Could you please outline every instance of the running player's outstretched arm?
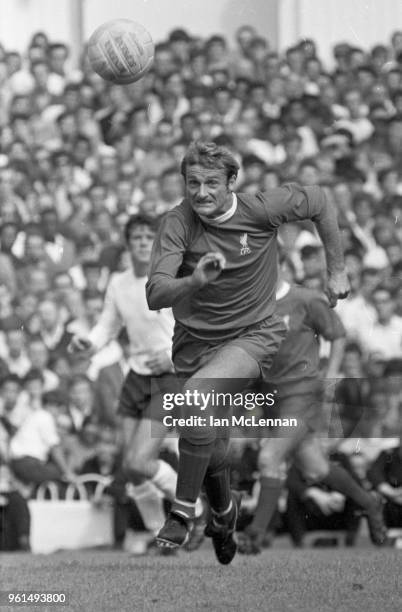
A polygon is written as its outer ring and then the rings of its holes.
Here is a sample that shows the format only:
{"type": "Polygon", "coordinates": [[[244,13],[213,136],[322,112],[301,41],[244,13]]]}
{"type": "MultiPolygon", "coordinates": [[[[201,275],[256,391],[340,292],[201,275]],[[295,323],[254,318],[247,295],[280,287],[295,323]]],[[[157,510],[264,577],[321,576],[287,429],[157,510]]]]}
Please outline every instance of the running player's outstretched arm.
{"type": "Polygon", "coordinates": [[[328,275],[327,295],[331,306],[335,306],[337,300],[347,297],[349,290],[349,284],[345,268],[341,238],[337,220],[336,210],[329,204],[324,190],[316,186],[309,186],[305,187],[294,184],[290,184],[271,192],[266,192],[261,194],[266,203],[269,222],[278,227],[281,223],[312,219],[322,240],[326,256],[328,275]]]}
{"type": "Polygon", "coordinates": [[[222,253],[206,253],[199,261],[196,267],[191,274],[184,276],[179,275],[186,249],[186,230],[176,217],[171,218],[167,216],[162,223],[154,242],[149,278],[146,287],[147,302],[150,310],[158,310],[172,306],[185,299],[189,299],[193,293],[200,290],[206,285],[218,277],[226,264],[222,253]]]}

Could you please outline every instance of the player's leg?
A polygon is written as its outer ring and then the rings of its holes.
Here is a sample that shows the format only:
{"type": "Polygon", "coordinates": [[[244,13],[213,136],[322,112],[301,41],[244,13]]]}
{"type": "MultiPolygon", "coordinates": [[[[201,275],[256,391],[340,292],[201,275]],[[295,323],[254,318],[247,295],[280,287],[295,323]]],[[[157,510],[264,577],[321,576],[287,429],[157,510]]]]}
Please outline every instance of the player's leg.
{"type": "MultiPolygon", "coordinates": [[[[140,414],[140,419],[128,452],[127,460],[132,471],[149,479],[162,492],[164,497],[171,502],[175,500],[177,483],[177,471],[168,463],[160,458],[160,452],[162,445],[169,430],[163,423],[163,419],[166,415],[163,405],[163,394],[171,393],[179,390],[178,382],[175,376],[169,374],[158,377],[142,377],[138,382],[143,385],[144,407],[140,414]]],[[[199,518],[203,511],[203,503],[197,498],[195,508],[195,516],[199,518]]]]}
{"type": "Polygon", "coordinates": [[[165,520],[165,515],[163,507],[163,497],[155,485],[136,469],[133,469],[132,458],[132,449],[138,439],[138,433],[141,423],[140,419],[129,417],[123,417],[123,457],[125,473],[129,483],[127,490],[128,495],[134,499],[143,520],[145,527],[152,533],[156,533],[165,520]]]}
{"type": "MultiPolygon", "coordinates": [[[[220,443],[216,444],[217,436],[217,431],[215,427],[207,425],[190,427],[181,429],[179,446],[180,454],[179,462],[176,511],[185,517],[191,519],[193,515],[189,504],[193,504],[198,496],[209,466],[210,473],[215,472],[215,465],[223,465],[222,456],[226,456],[229,438],[220,438],[220,443]],[[182,511],[180,504],[184,500],[185,506],[182,511]]],[[[257,379],[259,375],[259,366],[256,360],[242,349],[237,347],[224,347],[216,352],[209,362],[187,381],[183,393],[187,391],[203,393],[233,393],[240,392],[244,386],[244,379],[253,378],[257,379]]],[[[225,504],[229,507],[231,502],[229,482],[229,478],[223,478],[211,494],[210,503],[213,509],[225,504]]],[[[205,411],[213,415],[213,409],[205,411]]]]}
{"type": "Polygon", "coordinates": [[[247,528],[240,538],[240,551],[247,554],[258,554],[261,550],[263,540],[268,526],[275,513],[280,495],[283,489],[286,478],[286,462],[304,438],[309,433],[309,419],[313,398],[311,394],[299,393],[299,389],[295,385],[291,393],[289,388],[278,387],[275,404],[270,408],[267,417],[296,418],[297,427],[277,427],[269,431],[269,437],[262,441],[258,461],[258,465],[260,476],[260,491],[255,514],[252,522],[247,528]]]}
{"type": "Polygon", "coordinates": [[[215,444],[207,470],[204,482],[205,491],[211,507],[211,512],[209,520],[205,528],[205,536],[211,537],[215,553],[220,563],[227,564],[231,562],[237,552],[237,543],[233,537],[235,532],[240,506],[241,498],[240,494],[230,490],[230,467],[228,459],[229,434],[227,430],[225,435],[218,435],[215,444]]]}
{"type": "MultiPolygon", "coordinates": [[[[229,475],[226,464],[228,438],[217,438],[216,428],[208,425],[183,428],[180,429],[178,482],[176,498],[172,506],[172,514],[158,536],[158,540],[164,545],[179,546],[185,542],[188,529],[188,522],[194,518],[196,500],[208,471],[207,482],[207,492],[213,513],[226,530],[228,525],[234,529],[238,511],[238,500],[233,498],[230,489],[229,475]]],[[[258,378],[260,371],[258,362],[241,348],[227,346],[218,350],[206,365],[202,367],[187,381],[182,394],[191,393],[235,393],[241,391],[245,385],[242,379],[258,378]]],[[[225,556],[223,563],[231,562],[234,552],[229,561],[225,560],[231,555],[225,556]]]]}
{"type": "Polygon", "coordinates": [[[324,452],[320,441],[317,435],[311,433],[302,443],[296,452],[296,457],[304,478],[312,484],[323,484],[353,500],[357,505],[366,512],[371,539],[375,545],[383,545],[386,540],[386,528],[384,524],[382,502],[375,494],[365,491],[346,469],[340,465],[329,461],[324,452]]]}
{"type": "MultiPolygon", "coordinates": [[[[121,412],[136,414],[136,426],[126,446],[125,460],[126,466],[133,479],[140,479],[142,483],[138,491],[138,486],[134,489],[134,493],[141,493],[140,502],[149,503],[141,499],[145,492],[149,496],[152,490],[155,498],[155,486],[162,495],[172,503],[176,495],[177,473],[170,464],[160,458],[160,450],[168,430],[163,423],[163,418],[166,414],[163,408],[163,393],[171,393],[178,390],[176,377],[170,374],[157,377],[146,377],[134,374],[127,378],[126,393],[122,393],[121,404],[121,412]]],[[[197,498],[195,508],[196,520],[194,527],[201,521],[204,508],[202,501],[197,498]]],[[[164,521],[164,515],[161,523],[162,501],[159,501],[155,506],[159,529],[164,521]]]]}
{"type": "Polygon", "coordinates": [[[118,411],[122,418],[123,425],[122,430],[124,446],[123,450],[124,466],[129,482],[128,493],[134,499],[146,526],[152,532],[157,532],[165,517],[163,509],[163,496],[155,485],[148,477],[156,475],[157,465],[156,458],[161,439],[157,437],[151,439],[149,423],[142,426],[143,417],[150,404],[150,377],[141,376],[130,370],[123,384],[120,396],[118,411]],[[146,464],[152,457],[151,468],[146,464]]]}
{"type": "Polygon", "coordinates": [[[260,476],[260,490],[257,504],[253,520],[241,536],[239,550],[244,554],[255,554],[260,553],[263,539],[269,524],[275,513],[280,495],[286,482],[286,462],[300,443],[307,431],[304,427],[296,430],[289,430],[289,428],[278,428],[275,432],[273,437],[262,440],[258,461],[258,465],[260,476]]]}

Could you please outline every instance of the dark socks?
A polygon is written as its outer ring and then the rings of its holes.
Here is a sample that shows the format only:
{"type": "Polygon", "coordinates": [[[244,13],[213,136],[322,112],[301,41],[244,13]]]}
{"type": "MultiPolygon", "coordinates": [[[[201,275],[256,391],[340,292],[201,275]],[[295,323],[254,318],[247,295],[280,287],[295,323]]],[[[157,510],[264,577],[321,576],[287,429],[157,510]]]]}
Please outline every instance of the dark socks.
{"type": "Polygon", "coordinates": [[[178,500],[184,500],[195,504],[196,500],[199,495],[215,444],[215,441],[201,445],[194,444],[185,439],[180,439],[179,446],[179,464],[177,482],[177,489],[176,496],[178,500]]]}
{"type": "Polygon", "coordinates": [[[206,476],[205,481],[205,491],[212,510],[218,514],[224,512],[230,506],[231,498],[229,468],[226,467],[220,471],[206,476]]]}
{"type": "Polygon", "coordinates": [[[230,472],[227,460],[229,442],[228,438],[221,437],[216,439],[207,472],[204,480],[205,490],[211,509],[218,514],[224,512],[229,507],[231,500],[230,477],[230,472]]]}

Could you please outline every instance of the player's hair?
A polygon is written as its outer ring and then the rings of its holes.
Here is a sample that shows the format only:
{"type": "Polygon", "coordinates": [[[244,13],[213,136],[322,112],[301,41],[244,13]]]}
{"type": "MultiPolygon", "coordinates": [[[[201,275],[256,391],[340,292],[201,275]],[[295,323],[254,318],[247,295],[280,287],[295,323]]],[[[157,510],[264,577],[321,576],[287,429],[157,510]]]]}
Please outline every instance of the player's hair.
{"type": "Polygon", "coordinates": [[[212,142],[193,142],[189,147],[181,163],[181,173],[185,179],[187,167],[194,165],[199,165],[208,169],[221,169],[225,171],[228,180],[233,177],[236,178],[239,170],[239,164],[229,150],[212,142]]]}
{"type": "Polygon", "coordinates": [[[158,219],[149,216],[144,214],[135,214],[130,216],[125,226],[124,233],[125,239],[128,243],[131,232],[134,227],[143,226],[148,226],[151,230],[156,231],[158,227],[158,219]]]}

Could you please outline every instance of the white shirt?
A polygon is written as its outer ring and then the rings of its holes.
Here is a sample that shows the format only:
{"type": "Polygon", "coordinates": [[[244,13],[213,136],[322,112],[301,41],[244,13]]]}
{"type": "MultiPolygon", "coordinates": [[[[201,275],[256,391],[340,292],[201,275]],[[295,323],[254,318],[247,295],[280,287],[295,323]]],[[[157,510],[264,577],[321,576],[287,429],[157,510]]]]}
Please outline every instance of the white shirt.
{"type": "Polygon", "coordinates": [[[102,348],[107,342],[116,337],[122,326],[125,325],[130,342],[130,356],[129,360],[130,368],[140,375],[151,375],[152,371],[145,363],[155,352],[164,351],[170,356],[174,324],[174,320],[171,309],[163,309],[159,311],[150,311],[146,300],[145,287],[147,280],[146,276],[137,278],[131,268],[124,272],[114,274],[111,279],[107,288],[103,310],[98,322],[89,334],[89,339],[97,350],[102,348]]]}
{"type": "Polygon", "coordinates": [[[16,459],[26,456],[33,457],[41,461],[45,462],[48,458],[49,453],[52,448],[58,445],[60,441],[53,416],[47,411],[39,408],[28,415],[17,432],[11,440],[10,445],[10,454],[11,458],[16,459]]]}

